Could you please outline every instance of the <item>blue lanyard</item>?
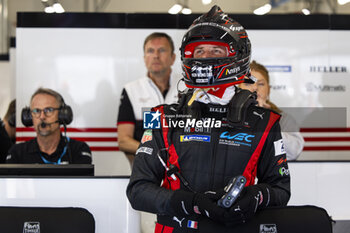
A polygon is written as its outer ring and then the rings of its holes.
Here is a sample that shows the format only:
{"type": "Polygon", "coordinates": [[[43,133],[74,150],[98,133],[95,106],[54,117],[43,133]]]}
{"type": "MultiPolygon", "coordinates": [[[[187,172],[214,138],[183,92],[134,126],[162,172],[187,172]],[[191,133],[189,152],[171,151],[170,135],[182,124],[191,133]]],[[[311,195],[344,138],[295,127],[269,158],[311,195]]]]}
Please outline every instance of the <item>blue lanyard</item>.
{"type": "Polygon", "coordinates": [[[69,137],[65,137],[67,138],[67,143],[64,148],[62,153],[59,159],[55,162],[50,161],[44,158],[42,154],[40,153],[41,158],[45,164],[56,164],[56,165],[61,163],[61,160],[62,158],[66,153],[69,141],[70,141],[70,138],[69,137]]]}

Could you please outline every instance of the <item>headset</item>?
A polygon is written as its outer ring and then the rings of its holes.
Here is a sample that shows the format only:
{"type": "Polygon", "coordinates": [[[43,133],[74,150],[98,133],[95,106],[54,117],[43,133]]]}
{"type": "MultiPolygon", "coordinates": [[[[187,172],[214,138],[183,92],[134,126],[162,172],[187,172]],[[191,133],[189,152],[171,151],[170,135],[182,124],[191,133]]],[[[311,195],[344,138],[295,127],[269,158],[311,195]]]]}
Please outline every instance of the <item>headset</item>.
{"type": "MultiPolygon", "coordinates": [[[[58,111],[59,111],[58,116],[58,121],[53,122],[49,123],[42,123],[43,127],[45,127],[45,125],[49,125],[55,123],[59,123],[59,124],[64,126],[64,138],[66,142],[66,145],[63,152],[60,157],[58,161],[54,163],[46,160],[44,158],[40,153],[40,155],[43,160],[44,163],[59,164],[61,163],[61,158],[65,155],[67,150],[68,150],[68,155],[69,163],[72,163],[72,157],[70,148],[69,144],[70,140],[66,133],[67,129],[66,126],[72,122],[73,118],[73,112],[71,107],[65,103],[65,102],[62,96],[57,92],[50,89],[45,89],[41,92],[39,91],[40,89],[33,95],[33,97],[38,94],[47,94],[53,96],[57,99],[58,99],[61,104],[58,111]]],[[[22,110],[21,115],[21,119],[23,124],[27,127],[33,126],[33,121],[31,112],[30,107],[24,107],[22,110]]]]}
{"type": "MultiPolygon", "coordinates": [[[[45,93],[51,95],[60,99],[61,105],[59,108],[58,119],[58,123],[60,124],[67,125],[71,123],[73,119],[73,112],[71,107],[65,103],[64,99],[63,98],[59,93],[55,92],[51,93],[45,93]]],[[[33,121],[31,111],[29,107],[25,107],[22,109],[21,118],[22,122],[24,126],[28,127],[33,126],[33,121]]]]}

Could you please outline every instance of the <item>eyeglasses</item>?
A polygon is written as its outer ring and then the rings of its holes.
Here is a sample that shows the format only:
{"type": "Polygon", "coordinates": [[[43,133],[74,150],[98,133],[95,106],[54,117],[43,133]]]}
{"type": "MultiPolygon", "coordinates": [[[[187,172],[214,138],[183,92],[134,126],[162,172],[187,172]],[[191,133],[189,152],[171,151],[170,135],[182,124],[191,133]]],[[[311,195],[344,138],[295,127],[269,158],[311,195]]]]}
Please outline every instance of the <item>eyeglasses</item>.
{"type": "Polygon", "coordinates": [[[61,108],[46,107],[48,108],[40,109],[36,108],[31,110],[32,115],[37,118],[40,117],[42,111],[43,113],[44,111],[44,115],[47,117],[48,117],[52,116],[55,110],[59,110],[61,108]]]}

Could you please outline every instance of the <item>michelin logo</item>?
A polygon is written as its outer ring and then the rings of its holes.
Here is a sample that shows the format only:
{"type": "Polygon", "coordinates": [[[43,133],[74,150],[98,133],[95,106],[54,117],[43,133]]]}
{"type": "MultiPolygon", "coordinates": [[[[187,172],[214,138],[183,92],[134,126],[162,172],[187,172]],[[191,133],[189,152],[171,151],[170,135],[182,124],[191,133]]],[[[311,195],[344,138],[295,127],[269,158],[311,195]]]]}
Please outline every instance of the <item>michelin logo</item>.
{"type": "Polygon", "coordinates": [[[180,142],[186,142],[195,141],[206,142],[210,142],[210,138],[212,137],[205,135],[180,135],[180,142]]]}

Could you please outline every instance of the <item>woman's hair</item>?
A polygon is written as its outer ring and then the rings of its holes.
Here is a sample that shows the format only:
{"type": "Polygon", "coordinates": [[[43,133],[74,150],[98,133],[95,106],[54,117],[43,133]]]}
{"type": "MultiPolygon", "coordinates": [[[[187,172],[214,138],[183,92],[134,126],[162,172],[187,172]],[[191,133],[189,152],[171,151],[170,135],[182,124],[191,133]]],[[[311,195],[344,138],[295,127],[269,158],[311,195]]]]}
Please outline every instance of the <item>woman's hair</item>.
{"type": "Polygon", "coordinates": [[[265,66],[261,65],[263,64],[258,63],[254,60],[253,60],[250,65],[251,70],[254,70],[261,73],[264,77],[266,80],[268,85],[270,85],[269,73],[265,66]]]}
{"type": "MultiPolygon", "coordinates": [[[[261,73],[267,82],[267,85],[271,86],[270,85],[270,80],[269,73],[265,66],[261,65],[263,64],[258,63],[254,60],[253,60],[250,65],[251,70],[253,70],[257,72],[261,73]]],[[[276,111],[274,112],[280,113],[283,111],[280,109],[273,103],[268,99],[266,102],[271,106],[271,110],[276,111]]]]}

